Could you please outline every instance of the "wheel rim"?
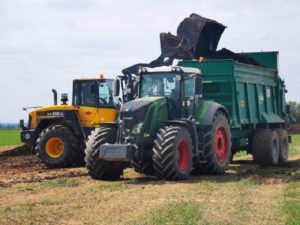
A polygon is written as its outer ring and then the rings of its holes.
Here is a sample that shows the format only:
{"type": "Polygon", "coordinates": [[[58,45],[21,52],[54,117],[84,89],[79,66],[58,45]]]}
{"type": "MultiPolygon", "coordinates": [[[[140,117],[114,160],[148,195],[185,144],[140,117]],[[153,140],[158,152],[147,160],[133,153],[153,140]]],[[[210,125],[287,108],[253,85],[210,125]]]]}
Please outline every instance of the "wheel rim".
{"type": "Polygon", "coordinates": [[[64,143],[61,139],[57,137],[53,137],[48,140],[46,144],[46,153],[52,158],[58,158],[63,154],[64,150],[64,143]]]}
{"type": "Polygon", "coordinates": [[[228,137],[226,131],[224,127],[219,127],[215,133],[214,136],[214,147],[218,162],[222,164],[224,163],[227,157],[228,153],[228,137]]]}
{"type": "Polygon", "coordinates": [[[189,148],[188,144],[184,139],[180,140],[178,145],[177,148],[176,156],[177,158],[177,164],[180,170],[186,170],[189,164],[189,148]]]}

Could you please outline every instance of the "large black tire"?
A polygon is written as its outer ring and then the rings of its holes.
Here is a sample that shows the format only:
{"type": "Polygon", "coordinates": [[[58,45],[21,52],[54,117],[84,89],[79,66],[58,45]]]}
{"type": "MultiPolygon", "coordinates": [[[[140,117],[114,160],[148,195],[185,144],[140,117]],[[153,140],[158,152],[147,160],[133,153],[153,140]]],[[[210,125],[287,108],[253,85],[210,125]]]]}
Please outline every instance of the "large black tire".
{"type": "Polygon", "coordinates": [[[106,161],[99,158],[100,154],[100,145],[107,143],[114,143],[116,140],[116,133],[117,135],[116,129],[112,128],[96,128],[91,134],[87,143],[87,146],[85,150],[85,160],[89,175],[94,179],[110,180],[114,180],[119,179],[122,174],[123,176],[123,171],[125,167],[124,162],[106,161]]]}
{"type": "Polygon", "coordinates": [[[136,172],[147,175],[153,175],[154,173],[152,160],[146,161],[147,160],[143,161],[139,160],[135,160],[131,162],[131,166],[133,167],[136,172]]]}
{"type": "Polygon", "coordinates": [[[212,126],[203,129],[202,133],[198,134],[200,137],[200,147],[204,152],[204,160],[201,161],[197,158],[194,159],[194,165],[193,174],[221,174],[225,172],[230,162],[231,158],[231,136],[229,124],[227,118],[223,112],[218,111],[214,116],[212,126]]]}
{"type": "Polygon", "coordinates": [[[278,133],[275,131],[268,129],[266,129],[256,130],[253,136],[252,151],[253,157],[255,162],[268,165],[277,165],[279,157],[279,142],[278,133]]]}
{"type": "Polygon", "coordinates": [[[62,125],[54,125],[47,128],[41,132],[37,140],[35,149],[40,160],[49,168],[58,168],[69,167],[74,165],[78,165],[79,162],[83,160],[84,156],[84,152],[81,148],[80,142],[73,132],[68,128],[62,125]]]}
{"type": "Polygon", "coordinates": [[[166,126],[161,128],[157,134],[156,138],[154,142],[153,153],[153,167],[156,175],[161,178],[168,180],[177,180],[186,179],[190,174],[192,167],[193,149],[192,140],[190,134],[187,129],[177,126],[166,126]]]}
{"type": "Polygon", "coordinates": [[[289,148],[288,135],[286,130],[282,129],[278,129],[277,131],[279,140],[279,153],[278,164],[283,165],[287,163],[288,161],[288,154],[289,148]]]}

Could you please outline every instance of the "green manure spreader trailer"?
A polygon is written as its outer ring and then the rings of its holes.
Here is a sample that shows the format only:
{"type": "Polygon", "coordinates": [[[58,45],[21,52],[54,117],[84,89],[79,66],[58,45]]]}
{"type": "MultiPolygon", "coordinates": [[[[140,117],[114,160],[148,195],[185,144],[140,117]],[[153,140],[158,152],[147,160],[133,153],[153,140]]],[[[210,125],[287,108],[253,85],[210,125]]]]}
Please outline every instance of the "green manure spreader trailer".
{"type": "MultiPolygon", "coordinates": [[[[254,160],[258,163],[270,165],[284,164],[288,158],[288,144],[290,140],[287,133],[288,124],[290,119],[288,106],[285,100],[286,89],[284,82],[278,75],[278,52],[242,53],[258,62],[260,66],[242,63],[229,59],[181,60],[177,66],[165,66],[152,68],[146,67],[140,68],[137,83],[136,98],[127,102],[121,107],[118,120],[114,123],[103,123],[101,128],[95,130],[88,141],[86,151],[86,164],[90,175],[96,179],[118,179],[122,174],[123,170],[129,163],[138,172],[150,175],[154,175],[167,180],[187,179],[191,173],[198,174],[220,174],[225,172],[232,157],[237,151],[244,150],[253,155],[254,160]]],[[[120,85],[117,81],[115,87],[120,85]]]]}

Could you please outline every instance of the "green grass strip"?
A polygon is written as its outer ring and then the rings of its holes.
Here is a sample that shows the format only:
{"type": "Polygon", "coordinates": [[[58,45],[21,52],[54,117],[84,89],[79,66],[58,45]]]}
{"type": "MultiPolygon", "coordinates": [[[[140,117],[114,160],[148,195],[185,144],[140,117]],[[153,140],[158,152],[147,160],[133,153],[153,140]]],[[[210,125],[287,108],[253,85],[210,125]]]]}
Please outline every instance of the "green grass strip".
{"type": "Polygon", "coordinates": [[[166,225],[190,225],[199,224],[205,222],[202,217],[202,213],[200,209],[200,205],[195,202],[187,201],[189,202],[176,202],[172,203],[164,204],[156,208],[149,213],[144,217],[139,220],[134,222],[133,224],[137,224],[166,225]]]}
{"type": "Polygon", "coordinates": [[[283,212],[285,215],[287,220],[286,223],[288,225],[299,225],[300,217],[300,182],[291,182],[293,183],[289,183],[288,187],[285,193],[283,206],[282,208],[283,212]]]}
{"type": "Polygon", "coordinates": [[[18,129],[0,129],[0,146],[18,145],[22,144],[22,142],[20,140],[20,130],[18,129]]]}

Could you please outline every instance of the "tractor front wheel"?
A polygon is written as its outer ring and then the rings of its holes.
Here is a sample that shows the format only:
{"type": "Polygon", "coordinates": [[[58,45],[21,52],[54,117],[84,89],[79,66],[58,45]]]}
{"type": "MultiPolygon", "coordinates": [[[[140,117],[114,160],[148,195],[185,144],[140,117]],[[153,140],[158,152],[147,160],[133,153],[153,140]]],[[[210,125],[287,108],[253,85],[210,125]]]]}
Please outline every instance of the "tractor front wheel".
{"type": "Polygon", "coordinates": [[[152,160],[141,160],[135,159],[135,160],[131,162],[131,166],[133,167],[136,172],[146,175],[153,175],[153,165],[152,160]]]}
{"type": "Polygon", "coordinates": [[[125,163],[123,162],[111,161],[107,161],[100,158],[100,145],[107,143],[114,143],[116,139],[116,130],[112,128],[96,128],[92,133],[88,140],[86,149],[85,150],[85,160],[89,175],[94,179],[113,180],[119,179],[122,174],[125,167],[125,163]]]}
{"type": "Polygon", "coordinates": [[[190,174],[192,167],[193,149],[192,140],[189,132],[185,128],[177,126],[166,126],[161,128],[157,134],[156,138],[154,142],[153,153],[153,166],[155,173],[157,176],[167,180],[177,180],[186,179],[190,174]]]}
{"type": "Polygon", "coordinates": [[[47,128],[42,132],[37,140],[35,149],[36,149],[38,156],[45,165],[49,168],[54,168],[69,167],[81,161],[84,157],[84,153],[80,146],[80,144],[78,140],[72,131],[68,128],[62,125],[54,125],[47,128]]]}

